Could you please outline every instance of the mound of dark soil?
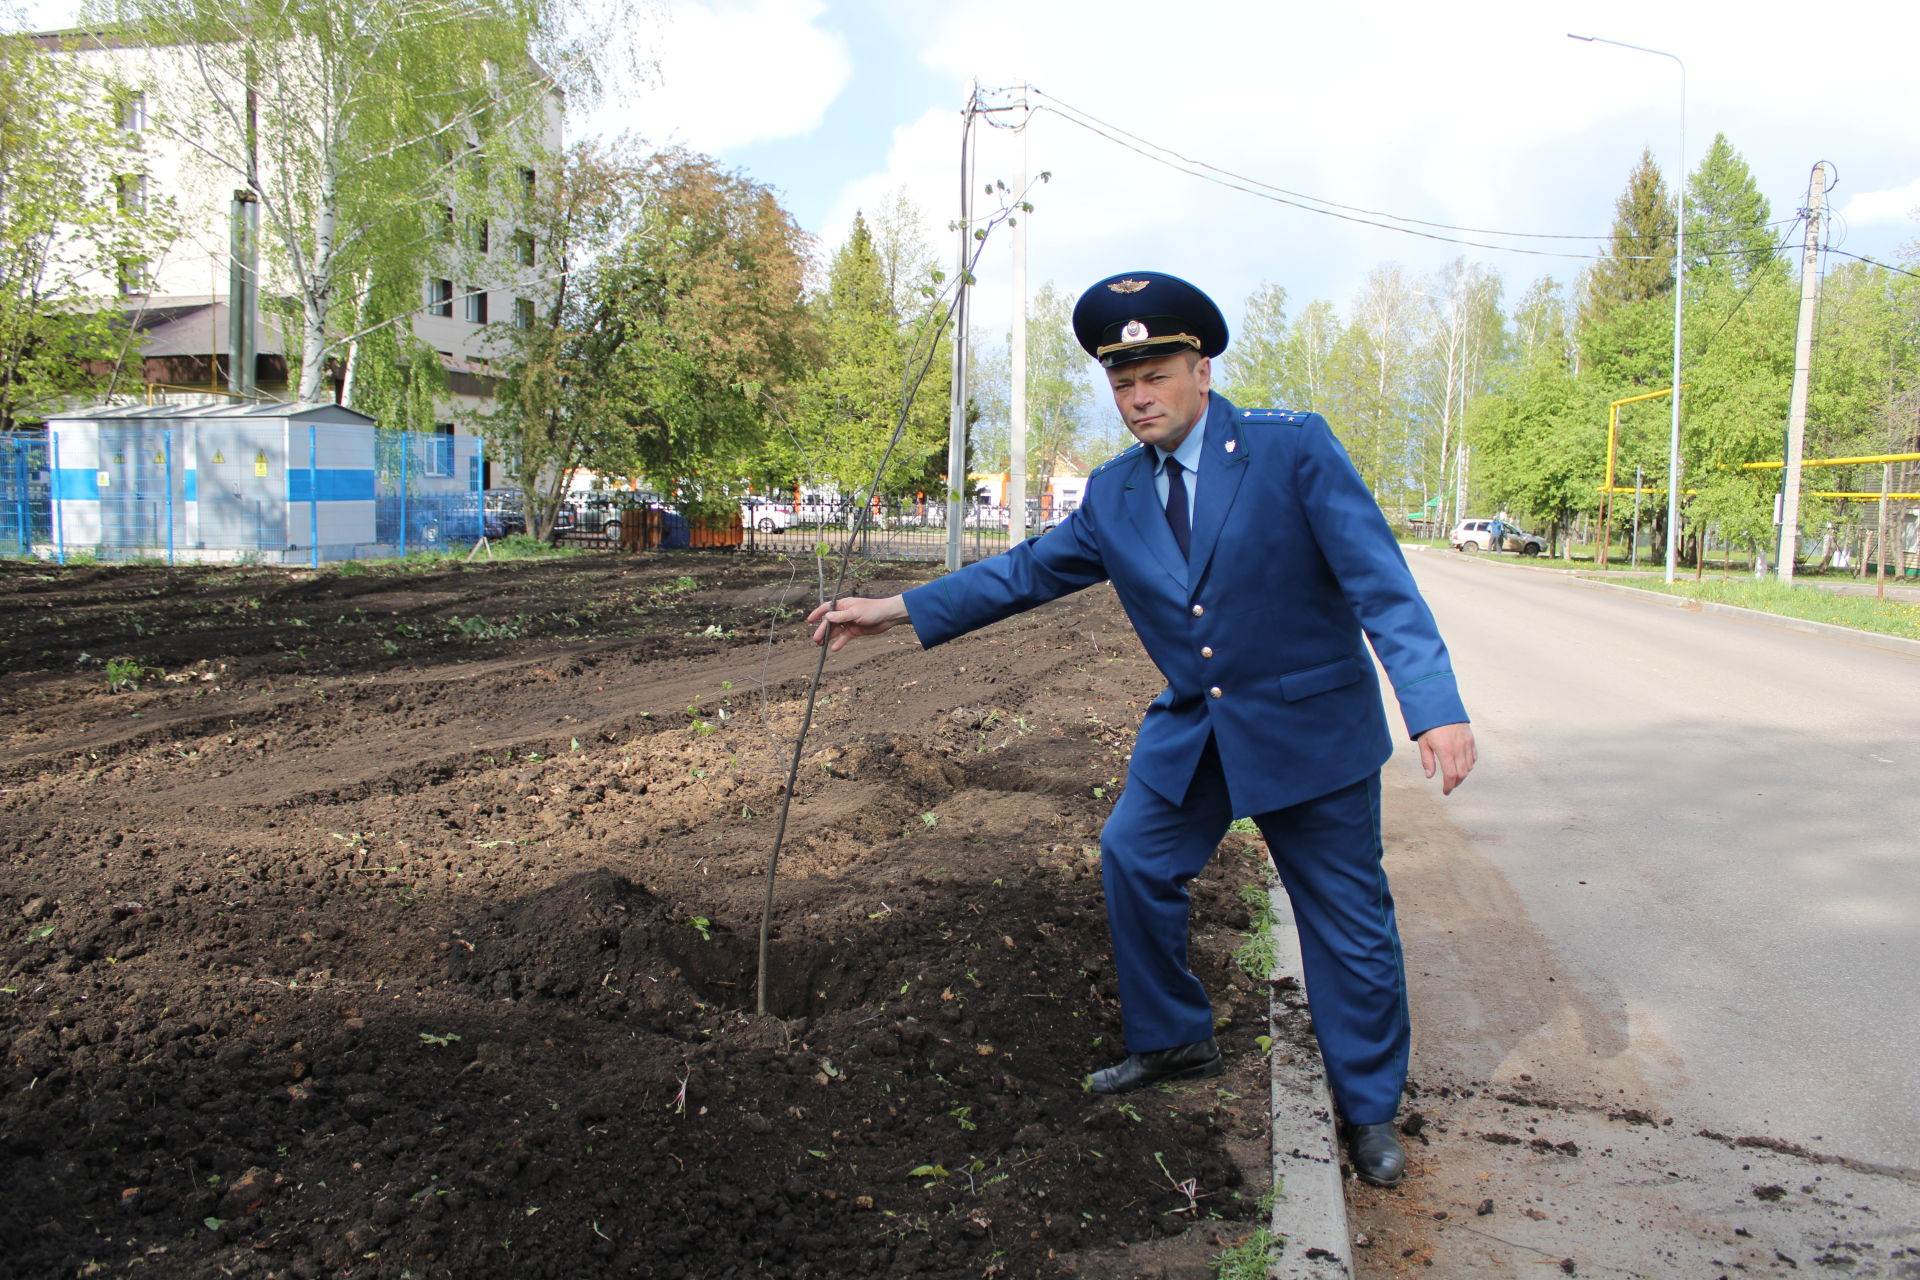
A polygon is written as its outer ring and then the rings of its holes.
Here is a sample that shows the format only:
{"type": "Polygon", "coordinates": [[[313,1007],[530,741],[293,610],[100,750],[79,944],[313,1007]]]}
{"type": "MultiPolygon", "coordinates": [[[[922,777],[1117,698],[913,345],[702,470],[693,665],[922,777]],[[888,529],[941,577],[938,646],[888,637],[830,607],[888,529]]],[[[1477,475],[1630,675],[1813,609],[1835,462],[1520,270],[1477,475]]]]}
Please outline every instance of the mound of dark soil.
{"type": "Polygon", "coordinates": [[[758,937],[767,857],[814,651],[799,635],[805,595],[793,565],[775,559],[589,556],[558,562],[351,575],[140,568],[0,568],[0,1245],[7,1276],[508,1278],[1185,1275],[1258,1223],[1266,1178],[1265,991],[1230,962],[1249,920],[1238,890],[1265,878],[1256,852],[1235,842],[1195,886],[1194,962],[1214,993],[1233,1069],[1220,1081],[1110,1101],[1083,1091],[1083,1074],[1121,1053],[1099,880],[1096,830],[1118,791],[1135,719],[1159,685],[1104,587],[926,655],[899,633],[835,657],[797,782],[774,910],[766,1017],[758,1014],[758,937]]]}

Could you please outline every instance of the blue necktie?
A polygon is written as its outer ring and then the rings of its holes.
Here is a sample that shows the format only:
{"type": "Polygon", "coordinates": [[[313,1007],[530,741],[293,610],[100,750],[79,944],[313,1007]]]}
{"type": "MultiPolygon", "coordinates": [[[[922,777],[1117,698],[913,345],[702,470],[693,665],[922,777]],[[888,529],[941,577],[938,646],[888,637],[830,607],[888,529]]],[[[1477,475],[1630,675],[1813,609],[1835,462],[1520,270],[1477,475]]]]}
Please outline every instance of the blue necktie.
{"type": "Polygon", "coordinates": [[[1176,459],[1169,457],[1165,463],[1167,479],[1167,497],[1166,514],[1169,526],[1184,558],[1189,555],[1191,533],[1189,505],[1183,467],[1176,459]]]}

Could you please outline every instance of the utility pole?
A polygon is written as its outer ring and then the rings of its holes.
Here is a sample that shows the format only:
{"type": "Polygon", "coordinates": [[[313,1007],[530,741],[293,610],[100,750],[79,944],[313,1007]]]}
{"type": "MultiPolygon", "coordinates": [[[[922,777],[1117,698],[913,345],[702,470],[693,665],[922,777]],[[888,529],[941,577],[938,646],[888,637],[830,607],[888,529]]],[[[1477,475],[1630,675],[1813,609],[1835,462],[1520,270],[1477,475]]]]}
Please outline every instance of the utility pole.
{"type": "Polygon", "coordinates": [[[1796,555],[1806,414],[1809,396],[1814,327],[1820,287],[1820,242],[1824,194],[1828,184],[1828,166],[1824,160],[1812,168],[1806,213],[1807,224],[1803,250],[1801,298],[1796,339],[1796,351],[1787,430],[1778,553],[1777,578],[1784,583],[1792,583],[1796,555]]]}
{"type": "MultiPolygon", "coordinates": [[[[1027,287],[1026,280],[1027,232],[1025,211],[1020,211],[1013,219],[1013,313],[1010,346],[1010,471],[1006,497],[1009,508],[1008,546],[1015,545],[1027,536],[1026,518],[1027,468],[1027,287]]],[[[1025,122],[1020,127],[1020,158],[1017,180],[1014,187],[1017,199],[1024,199],[1027,164],[1027,136],[1025,122]]]]}
{"type": "Polygon", "coordinates": [[[237,397],[251,398],[257,393],[258,279],[259,209],[256,192],[258,188],[258,99],[253,83],[256,73],[250,53],[245,103],[246,187],[234,191],[230,208],[230,253],[228,307],[228,390],[237,397]]]}
{"type": "Polygon", "coordinates": [[[971,250],[973,243],[973,121],[979,109],[978,83],[974,84],[963,112],[960,166],[960,208],[954,324],[952,330],[953,352],[948,459],[947,532],[946,568],[951,572],[961,566],[967,484],[967,347],[969,335],[969,295],[971,250]]]}
{"type": "Polygon", "coordinates": [[[1630,557],[1630,567],[1637,570],[1638,536],[1638,528],[1640,517],[1641,495],[1644,484],[1644,473],[1642,464],[1636,464],[1636,477],[1632,534],[1630,557]]]}
{"type": "MultiPolygon", "coordinates": [[[[1455,447],[1455,482],[1453,500],[1453,519],[1456,523],[1467,518],[1468,506],[1468,482],[1469,452],[1464,440],[1464,427],[1455,447]]],[[[1448,525],[1441,530],[1441,536],[1447,536],[1452,525],[1448,525]]]]}
{"type": "Polygon", "coordinates": [[[228,389],[234,396],[251,398],[256,390],[256,361],[257,343],[259,206],[253,191],[238,188],[233,194],[230,210],[230,250],[228,306],[228,389]]]}
{"type": "Polygon", "coordinates": [[[1887,505],[1891,482],[1892,463],[1885,463],[1883,467],[1883,476],[1878,508],[1878,528],[1876,542],[1876,599],[1884,599],[1886,545],[1888,533],[1888,518],[1887,505]]]}

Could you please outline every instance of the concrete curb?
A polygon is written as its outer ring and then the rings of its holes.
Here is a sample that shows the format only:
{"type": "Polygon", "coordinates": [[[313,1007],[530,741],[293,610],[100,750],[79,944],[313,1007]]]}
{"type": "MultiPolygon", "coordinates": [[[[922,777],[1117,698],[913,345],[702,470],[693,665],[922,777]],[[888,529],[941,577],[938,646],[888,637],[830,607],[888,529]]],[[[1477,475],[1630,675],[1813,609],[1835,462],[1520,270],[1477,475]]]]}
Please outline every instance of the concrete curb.
{"type": "Polygon", "coordinates": [[[1270,1227],[1277,1241],[1268,1265],[1272,1280],[1351,1280],[1351,1244],[1334,1116],[1320,1056],[1312,1036],[1282,1037],[1286,1026],[1306,1020],[1303,967],[1295,921],[1284,889],[1276,883],[1268,889],[1276,947],[1275,980],[1270,989],[1270,1022],[1275,1036],[1271,1054],[1272,1149],[1274,1200],[1270,1227]]]}

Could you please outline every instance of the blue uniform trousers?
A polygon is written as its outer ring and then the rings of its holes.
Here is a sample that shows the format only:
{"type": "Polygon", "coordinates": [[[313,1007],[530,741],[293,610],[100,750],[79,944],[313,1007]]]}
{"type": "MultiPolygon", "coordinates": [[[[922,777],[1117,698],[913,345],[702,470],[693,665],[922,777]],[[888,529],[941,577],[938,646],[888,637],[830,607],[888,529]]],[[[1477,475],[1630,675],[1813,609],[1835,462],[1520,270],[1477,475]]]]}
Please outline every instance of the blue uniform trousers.
{"type": "MultiPolygon", "coordinates": [[[[1335,1101],[1342,1115],[1354,1125],[1391,1121],[1404,1086],[1411,1036],[1395,911],[1382,864],[1379,773],[1313,800],[1255,815],[1291,901],[1300,937],[1312,1017],[1335,1101]]],[[[1131,777],[1102,834],[1103,875],[1128,1051],[1140,1053],[1191,1043],[1213,1035],[1211,1006],[1201,982],[1188,970],[1189,882],[1204,868],[1233,818],[1216,746],[1209,742],[1182,803],[1175,804],[1131,777]]]]}

